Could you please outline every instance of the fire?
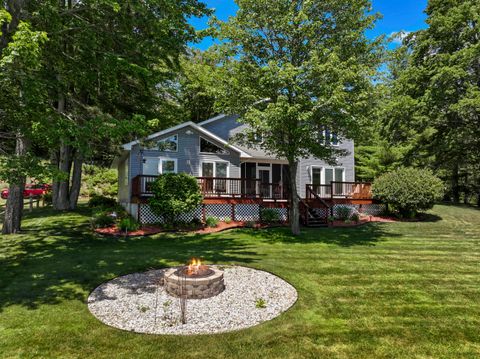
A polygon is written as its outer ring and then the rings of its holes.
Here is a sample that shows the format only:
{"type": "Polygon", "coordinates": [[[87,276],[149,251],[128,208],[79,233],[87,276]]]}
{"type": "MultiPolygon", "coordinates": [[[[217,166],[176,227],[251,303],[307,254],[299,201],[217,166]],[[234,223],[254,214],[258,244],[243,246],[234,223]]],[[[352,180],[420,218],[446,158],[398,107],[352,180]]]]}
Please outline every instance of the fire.
{"type": "Polygon", "coordinates": [[[203,264],[202,263],[200,259],[196,258],[192,258],[188,266],[187,273],[189,275],[193,275],[198,274],[203,264]]]}

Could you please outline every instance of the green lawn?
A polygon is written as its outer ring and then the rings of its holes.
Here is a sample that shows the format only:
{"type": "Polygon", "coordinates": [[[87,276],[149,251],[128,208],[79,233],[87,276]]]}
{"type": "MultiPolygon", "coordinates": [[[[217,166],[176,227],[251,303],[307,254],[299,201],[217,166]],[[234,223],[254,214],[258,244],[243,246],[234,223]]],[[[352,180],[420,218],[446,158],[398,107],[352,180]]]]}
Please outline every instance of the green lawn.
{"type": "Polygon", "coordinates": [[[480,210],[449,206],[437,206],[431,213],[427,222],[372,224],[357,228],[304,230],[300,238],[290,238],[287,230],[279,229],[263,231],[239,230],[201,236],[162,235],[149,238],[121,239],[94,237],[89,232],[87,212],[85,208],[76,213],[55,214],[44,209],[36,210],[24,221],[25,234],[0,238],[0,357],[91,358],[393,358],[480,358],[480,210]],[[89,292],[102,282],[122,274],[184,263],[190,256],[201,256],[211,263],[237,263],[273,272],[295,285],[300,298],[293,308],[274,320],[250,329],[228,334],[193,337],[141,335],[107,327],[90,315],[85,302],[89,292]]]}

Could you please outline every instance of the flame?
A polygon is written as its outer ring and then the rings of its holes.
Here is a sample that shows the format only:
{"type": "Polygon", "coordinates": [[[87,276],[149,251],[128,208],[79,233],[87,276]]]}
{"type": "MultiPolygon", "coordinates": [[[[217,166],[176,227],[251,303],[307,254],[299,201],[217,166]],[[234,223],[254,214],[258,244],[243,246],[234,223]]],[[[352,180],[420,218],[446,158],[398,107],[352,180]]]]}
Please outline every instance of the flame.
{"type": "Polygon", "coordinates": [[[198,274],[202,265],[203,265],[200,259],[196,258],[192,258],[190,261],[190,263],[188,265],[187,274],[190,275],[194,274],[198,274]]]}

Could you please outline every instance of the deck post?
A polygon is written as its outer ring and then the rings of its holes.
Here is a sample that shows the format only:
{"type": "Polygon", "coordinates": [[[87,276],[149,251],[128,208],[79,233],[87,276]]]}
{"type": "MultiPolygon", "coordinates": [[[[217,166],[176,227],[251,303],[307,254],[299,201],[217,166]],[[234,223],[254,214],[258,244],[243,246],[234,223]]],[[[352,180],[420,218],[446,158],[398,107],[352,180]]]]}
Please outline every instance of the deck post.
{"type": "Polygon", "coordinates": [[[202,222],[205,223],[206,223],[206,205],[204,204],[202,204],[202,222]]]}
{"type": "Polygon", "coordinates": [[[232,221],[235,221],[235,206],[234,202],[231,206],[231,217],[232,221]]]}

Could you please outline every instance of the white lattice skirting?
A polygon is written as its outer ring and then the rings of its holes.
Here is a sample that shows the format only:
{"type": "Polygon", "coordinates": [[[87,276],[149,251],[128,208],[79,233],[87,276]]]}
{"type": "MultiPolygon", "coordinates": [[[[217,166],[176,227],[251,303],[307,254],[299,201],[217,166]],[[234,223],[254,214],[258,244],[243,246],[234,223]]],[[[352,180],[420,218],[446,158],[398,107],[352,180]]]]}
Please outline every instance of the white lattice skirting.
{"type": "MultiPolygon", "coordinates": [[[[229,204],[205,204],[198,207],[193,211],[189,213],[185,213],[180,216],[178,220],[189,222],[195,219],[198,220],[203,220],[203,205],[205,208],[205,217],[213,217],[223,221],[227,219],[233,219],[237,221],[259,221],[261,207],[257,204],[237,204],[233,205],[229,204]]],[[[153,213],[147,204],[140,204],[138,208],[138,217],[140,223],[144,224],[163,223],[163,218],[153,213]]],[[[279,212],[279,217],[281,221],[286,222],[288,219],[288,208],[270,208],[279,212]]]]}

